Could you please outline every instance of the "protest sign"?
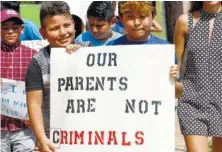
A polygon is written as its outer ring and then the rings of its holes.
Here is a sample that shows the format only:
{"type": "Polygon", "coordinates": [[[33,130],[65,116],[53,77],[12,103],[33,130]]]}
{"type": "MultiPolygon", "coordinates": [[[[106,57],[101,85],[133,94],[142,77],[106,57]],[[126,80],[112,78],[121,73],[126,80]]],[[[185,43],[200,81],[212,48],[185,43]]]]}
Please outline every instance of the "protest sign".
{"type": "Polygon", "coordinates": [[[59,150],[59,152],[77,151],[86,152],[108,152],[112,151],[119,152],[174,152],[174,136],[175,132],[174,125],[175,108],[174,103],[175,97],[174,82],[170,75],[170,68],[174,63],[175,56],[173,45],[139,45],[135,46],[118,46],[82,48],[76,52],[70,55],[66,53],[64,49],[52,49],[51,60],[51,75],[50,128],[50,138],[59,150]]]}
{"type": "Polygon", "coordinates": [[[14,118],[23,119],[25,120],[28,119],[27,108],[26,100],[25,83],[21,81],[17,81],[8,79],[3,79],[3,82],[1,86],[1,114],[14,118]]]}

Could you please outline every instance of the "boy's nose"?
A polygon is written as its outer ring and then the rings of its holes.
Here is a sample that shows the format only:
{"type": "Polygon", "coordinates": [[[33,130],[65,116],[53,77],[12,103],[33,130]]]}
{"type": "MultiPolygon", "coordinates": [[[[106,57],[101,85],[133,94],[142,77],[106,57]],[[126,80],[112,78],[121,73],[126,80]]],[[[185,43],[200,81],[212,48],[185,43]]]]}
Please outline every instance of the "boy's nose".
{"type": "Polygon", "coordinates": [[[66,30],[62,27],[61,26],[59,33],[61,35],[62,35],[66,34],[66,30]]]}
{"type": "Polygon", "coordinates": [[[11,33],[9,34],[13,33],[13,29],[11,27],[8,31],[8,33],[11,33]]]}
{"type": "Polygon", "coordinates": [[[97,30],[98,32],[97,27],[93,26],[92,28],[92,32],[97,32],[97,30]]]}
{"type": "Polygon", "coordinates": [[[140,25],[140,21],[137,17],[134,21],[135,26],[136,25],[140,25]]]}

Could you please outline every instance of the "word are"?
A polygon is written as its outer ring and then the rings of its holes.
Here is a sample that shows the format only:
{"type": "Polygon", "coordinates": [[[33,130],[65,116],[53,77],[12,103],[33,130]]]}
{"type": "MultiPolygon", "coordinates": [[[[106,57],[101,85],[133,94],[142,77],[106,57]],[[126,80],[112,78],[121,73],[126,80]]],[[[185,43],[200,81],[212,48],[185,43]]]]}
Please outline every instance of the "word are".
{"type": "Polygon", "coordinates": [[[78,113],[93,112],[95,112],[95,107],[93,105],[95,104],[96,100],[95,98],[88,98],[87,101],[86,101],[82,99],[76,99],[78,100],[70,99],[68,100],[67,105],[66,113],[76,113],[74,112],[78,113]],[[76,109],[75,107],[76,104],[76,109]]]}

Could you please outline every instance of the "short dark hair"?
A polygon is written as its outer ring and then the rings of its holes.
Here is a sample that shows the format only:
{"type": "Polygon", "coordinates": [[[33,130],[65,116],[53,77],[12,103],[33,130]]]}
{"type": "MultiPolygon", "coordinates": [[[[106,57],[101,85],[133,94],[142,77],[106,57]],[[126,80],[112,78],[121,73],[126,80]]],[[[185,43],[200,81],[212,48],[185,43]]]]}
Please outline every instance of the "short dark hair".
{"type": "Polygon", "coordinates": [[[43,28],[44,26],[44,21],[48,15],[49,16],[59,15],[66,14],[70,14],[70,18],[71,16],[70,9],[69,5],[65,2],[63,1],[46,1],[42,3],[40,10],[40,23],[43,28]]]}
{"type": "Polygon", "coordinates": [[[6,9],[12,9],[20,13],[20,1],[1,1],[1,10],[6,9]]]}
{"type": "Polygon", "coordinates": [[[98,18],[99,20],[106,21],[111,21],[114,16],[114,10],[112,6],[112,3],[109,1],[93,1],[90,5],[87,11],[87,18],[92,17],[98,18]]]}
{"type": "Polygon", "coordinates": [[[200,10],[203,6],[203,1],[192,1],[191,3],[191,7],[189,11],[190,12],[192,12],[200,10]]]}
{"type": "Polygon", "coordinates": [[[76,29],[75,38],[76,38],[81,34],[83,33],[84,25],[83,21],[82,20],[79,16],[72,14],[72,19],[74,20],[75,24],[75,31],[76,29]]]}

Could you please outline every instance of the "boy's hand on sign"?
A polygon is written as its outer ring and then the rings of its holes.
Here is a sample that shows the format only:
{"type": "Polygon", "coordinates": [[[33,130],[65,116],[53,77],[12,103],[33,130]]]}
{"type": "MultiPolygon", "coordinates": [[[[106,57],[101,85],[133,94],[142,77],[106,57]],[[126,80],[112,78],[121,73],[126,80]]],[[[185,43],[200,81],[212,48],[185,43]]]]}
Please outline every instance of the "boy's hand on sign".
{"type": "Polygon", "coordinates": [[[179,66],[177,65],[172,65],[170,69],[170,74],[175,81],[178,81],[179,77],[179,66]]]}
{"type": "Polygon", "coordinates": [[[55,149],[56,151],[55,147],[51,141],[47,138],[43,139],[45,140],[39,142],[39,144],[40,152],[56,152],[55,149]]]}
{"type": "Polygon", "coordinates": [[[25,125],[28,126],[30,128],[31,128],[31,124],[29,120],[23,120],[23,123],[27,124],[25,125]]]}
{"type": "Polygon", "coordinates": [[[76,44],[70,44],[66,47],[66,51],[69,55],[70,54],[77,51],[81,46],[76,44]]]}

